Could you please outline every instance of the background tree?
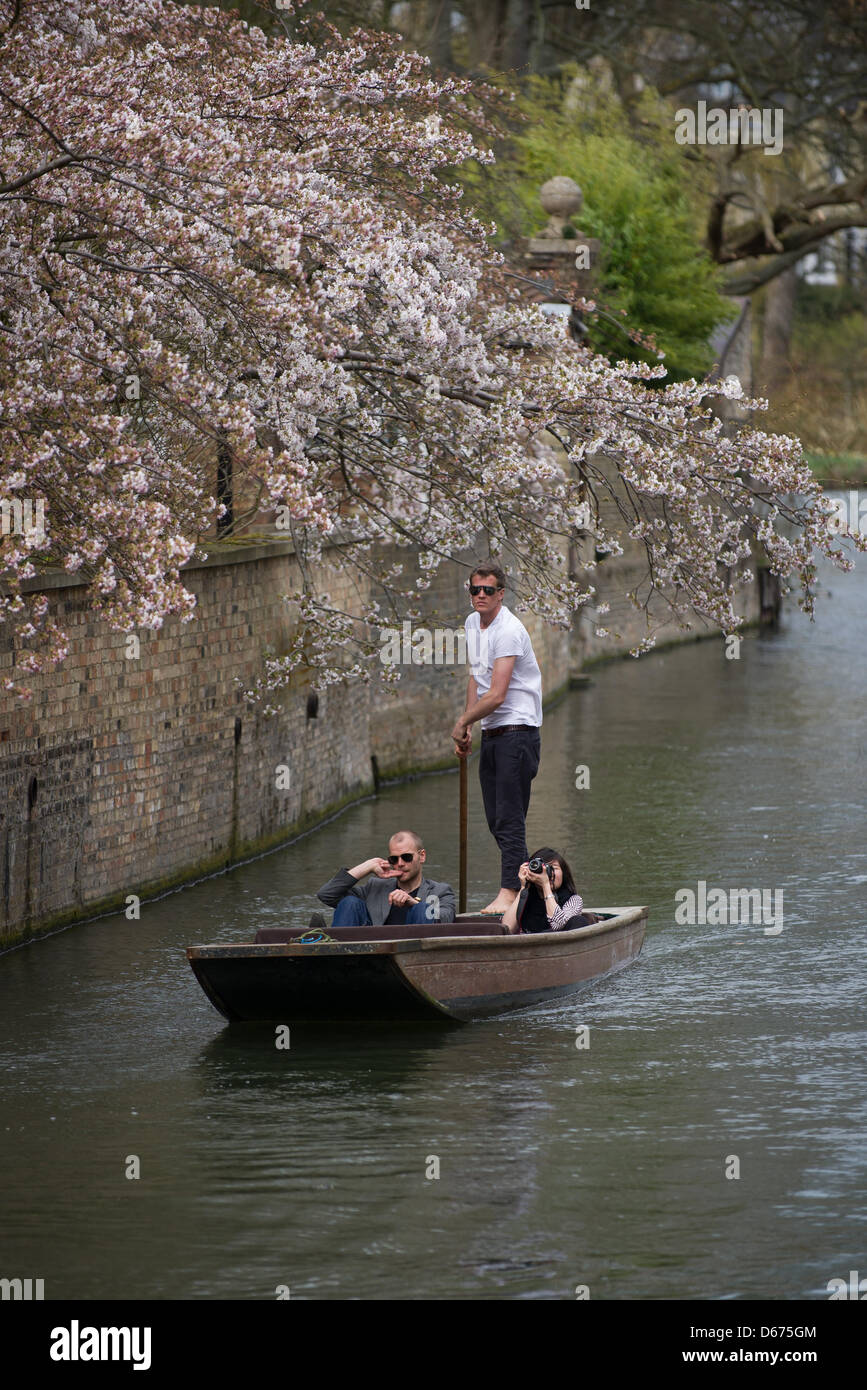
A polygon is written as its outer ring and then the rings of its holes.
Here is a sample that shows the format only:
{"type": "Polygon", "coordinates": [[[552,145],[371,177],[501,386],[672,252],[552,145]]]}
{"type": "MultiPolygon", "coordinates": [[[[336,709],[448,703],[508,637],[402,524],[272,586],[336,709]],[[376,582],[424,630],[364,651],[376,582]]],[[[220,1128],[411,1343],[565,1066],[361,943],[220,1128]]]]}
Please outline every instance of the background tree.
{"type": "Polygon", "coordinates": [[[496,222],[501,243],[507,247],[539,231],[543,220],[538,199],[539,185],[558,174],[571,176],[581,186],[585,201],[580,217],[581,233],[600,239],[601,249],[596,302],[603,310],[587,316],[589,345],[609,358],[656,362],[660,351],[673,379],[706,375],[714,358],[708,341],[714,327],[735,316],[735,308],[717,289],[718,272],[700,242],[700,201],[680,146],[672,143],[666,116],[651,91],[639,103],[640,118],[631,126],[620,101],[590,74],[572,66],[565,67],[556,79],[529,78],[524,95],[510,109],[511,135],[498,143],[496,165],[469,164],[461,175],[478,216],[496,222]],[[638,331],[638,340],[629,337],[629,328],[638,331]]]}
{"type": "Polygon", "coordinates": [[[649,83],[675,108],[704,99],[718,105],[784,108],[786,150],[822,150],[821,167],[808,170],[806,180],[766,201],[744,172],[746,164],[769,163],[758,149],[736,148],[724,162],[718,187],[706,214],[706,237],[712,255],[722,265],[738,268],[729,281],[730,294],[748,294],[779,274],[836,231],[867,224],[867,7],[858,0],[659,0],[597,0],[579,11],[572,0],[436,0],[429,5],[367,4],[341,0],[327,7],[348,22],[354,14],[404,33],[413,46],[433,56],[430,14],[438,16],[436,60],[444,67],[472,76],[505,71],[517,82],[529,74],[554,75],[565,63],[603,60],[612,73],[617,92],[628,110],[649,83]],[[451,45],[443,46],[442,33],[451,33],[451,45]]]}
{"type": "Polygon", "coordinates": [[[791,367],[772,399],[768,419],[771,426],[797,430],[820,477],[837,479],[843,484],[863,480],[867,433],[867,323],[863,296],[845,286],[803,285],[794,309],[791,337],[791,367]]]}
{"type": "Polygon", "coordinates": [[[567,575],[561,549],[604,493],[618,521],[596,531],[599,549],[617,550],[627,534],[645,548],[647,579],[630,597],[640,608],[662,591],[683,623],[693,612],[729,631],[741,621],[730,573],[760,540],[776,573],[797,579],[810,609],[814,545],[835,554],[827,505],[802,465],[798,441],[746,429],[730,439],[708,409],[708,396],[740,394],[737,382],[646,388],[656,368],[610,364],[576,346],[522,300],[442,171],[475,156],[478,85],[436,81],[390,37],[321,33],[315,43],[239,23],[218,9],[134,0],[117,9],[79,0],[76,10],[52,0],[0,3],[0,265],[0,495],[46,500],[46,533],[2,534],[0,614],[17,666],[6,687],[27,693],[21,676],[65,655],[65,634],[49,622],[47,597],[20,590],[45,565],[61,565],[88,585],[97,611],[117,630],[158,627],[169,614],[193,617],[181,569],[219,513],[215,472],[203,461],[228,448],[234,476],[250,477],[288,522],[303,574],[298,641],[264,682],[272,688],[306,661],[320,685],[365,673],[379,651],[369,629],[380,609],[338,614],[316,585],[315,563],[339,516],[343,563],[407,605],[443,561],[460,557],[482,529],[515,568],[527,602],[546,620],[565,624],[593,592],[591,560],[578,575],[567,575]],[[420,546],[420,574],[383,573],[381,541],[420,546]],[[596,465],[599,452],[618,461],[615,478],[596,465]],[[564,473],[547,441],[559,439],[569,464],[564,473]],[[346,664],[347,639],[357,639],[358,661],[346,664]]]}
{"type": "MultiPolygon", "coordinates": [[[[569,0],[445,0],[431,5],[367,5],[371,21],[402,30],[410,43],[450,70],[480,74],[494,67],[519,87],[529,74],[555,75],[576,59],[587,69],[601,64],[640,135],[640,100],[648,85],[660,91],[671,113],[702,101],[729,109],[742,107],[784,111],[784,154],[768,158],[755,146],[692,147],[688,151],[705,192],[701,237],[714,260],[724,269],[723,290],[733,296],[757,296],[758,320],[766,330],[759,345],[755,376],[763,390],[777,392],[788,379],[795,301],[804,281],[790,272],[809,255],[847,238],[846,274],[852,283],[854,262],[864,259],[866,242],[851,235],[867,226],[867,7],[862,0],[595,0],[582,10],[569,0]],[[428,9],[437,11],[440,39],[433,51],[428,9]]],[[[344,0],[339,9],[346,14],[353,10],[353,0],[344,0]]],[[[826,410],[826,429],[834,423],[826,410]]]]}

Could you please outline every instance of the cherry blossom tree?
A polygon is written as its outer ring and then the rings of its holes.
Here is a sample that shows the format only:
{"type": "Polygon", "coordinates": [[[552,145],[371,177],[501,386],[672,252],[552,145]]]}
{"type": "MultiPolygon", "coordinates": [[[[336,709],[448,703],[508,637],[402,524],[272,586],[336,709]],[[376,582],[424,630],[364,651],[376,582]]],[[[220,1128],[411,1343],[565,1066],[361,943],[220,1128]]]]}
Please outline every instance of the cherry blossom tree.
{"type": "Polygon", "coordinates": [[[297,639],[288,655],[267,665],[259,694],[275,689],[306,662],[319,684],[368,675],[375,652],[376,602],[351,615],[335,612],[312,578],[323,543],[339,531],[343,561],[412,616],[412,603],[439,565],[464,553],[481,530],[515,566],[526,602],[546,620],[564,625],[594,594],[592,561],[570,576],[562,545],[608,495],[621,522],[597,527],[596,548],[617,552],[625,535],[641,542],[647,555],[647,584],[634,603],[662,591],[682,621],[696,614],[730,632],[740,621],[731,571],[761,542],[775,573],[795,581],[811,610],[814,549],[839,550],[830,512],[793,439],[745,427],[731,438],[710,409],[714,396],[739,397],[738,382],[661,384],[665,368],[610,364],[585,352],[523,299],[483,226],[464,211],[448,170],[468,159],[490,160],[479,85],[429,78],[426,60],[403,53],[392,36],[287,30],[283,6],[265,32],[221,11],[156,0],[3,0],[0,4],[0,496],[6,504],[0,547],[0,620],[16,656],[6,689],[27,696],[26,675],[63,660],[68,645],[44,595],[23,584],[52,564],[82,577],[98,613],[116,630],[157,629],[170,614],[190,622],[195,608],[181,570],[221,514],[212,463],[218,453],[289,529],[303,574],[297,639]],[[383,542],[420,546],[417,571],[384,570],[383,542]],[[44,527],[10,527],[13,502],[43,505],[44,527]]]}

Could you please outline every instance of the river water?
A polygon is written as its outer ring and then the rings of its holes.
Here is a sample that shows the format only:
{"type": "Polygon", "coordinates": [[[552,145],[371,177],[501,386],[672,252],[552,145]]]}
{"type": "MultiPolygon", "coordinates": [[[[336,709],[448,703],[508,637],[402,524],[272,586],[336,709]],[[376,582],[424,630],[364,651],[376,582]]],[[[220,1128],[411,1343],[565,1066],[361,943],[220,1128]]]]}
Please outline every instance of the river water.
{"type": "MultiPolygon", "coordinates": [[[[385,850],[389,832],[406,824],[423,834],[434,874],[457,882],[456,776],[430,776],[387,789],[284,850],[143,907],[139,923],[115,916],[79,926],[1,958],[0,1276],[44,1278],[46,1298],[236,1298],[395,1299],[572,1299],[583,1285],[592,1299],[827,1298],[827,1281],[867,1267],[865,791],[867,563],[849,577],[822,568],[817,623],[790,609],[779,633],[746,636],[737,661],[716,640],[597,668],[589,688],[573,691],[544,718],[542,763],[530,812],[529,845],[562,845],[589,904],[649,903],[649,933],[640,961],[563,1002],[468,1026],[293,1028],[289,1050],[276,1050],[273,1027],[227,1027],[197,987],[182,951],[187,944],[250,939],[257,926],[307,920],[315,890],[336,868],[385,850]],[[783,891],[784,926],[679,924],[675,893],[699,884],[783,891]],[[577,764],[590,768],[590,788],[575,788],[577,764]]],[[[497,858],[484,826],[474,762],[471,766],[470,906],[481,906],[497,885],[497,858]]]]}

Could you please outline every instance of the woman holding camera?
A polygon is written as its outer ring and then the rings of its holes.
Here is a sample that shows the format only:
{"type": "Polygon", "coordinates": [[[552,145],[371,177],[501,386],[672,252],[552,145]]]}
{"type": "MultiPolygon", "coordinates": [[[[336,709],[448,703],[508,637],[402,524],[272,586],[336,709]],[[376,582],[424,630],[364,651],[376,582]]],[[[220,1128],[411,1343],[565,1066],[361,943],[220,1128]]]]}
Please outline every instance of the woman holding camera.
{"type": "Polygon", "coordinates": [[[511,934],[544,932],[571,929],[584,925],[582,897],[577,893],[572,872],[567,862],[556,850],[546,847],[539,850],[517,871],[523,888],[518,897],[503,914],[502,921],[511,934]]]}

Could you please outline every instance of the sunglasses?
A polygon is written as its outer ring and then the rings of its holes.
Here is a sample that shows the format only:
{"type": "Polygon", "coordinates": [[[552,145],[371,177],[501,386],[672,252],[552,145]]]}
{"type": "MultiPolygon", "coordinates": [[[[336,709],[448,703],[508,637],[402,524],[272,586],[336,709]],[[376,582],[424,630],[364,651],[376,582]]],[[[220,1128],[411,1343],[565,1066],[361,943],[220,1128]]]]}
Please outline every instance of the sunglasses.
{"type": "Polygon", "coordinates": [[[389,864],[392,866],[396,866],[399,861],[405,863],[410,863],[413,861],[416,852],[404,853],[398,855],[396,854],[387,856],[389,864]]]}
{"type": "Polygon", "coordinates": [[[469,584],[469,591],[472,596],[478,596],[481,592],[490,597],[494,595],[499,590],[499,586],[483,585],[475,585],[469,584]]]}

